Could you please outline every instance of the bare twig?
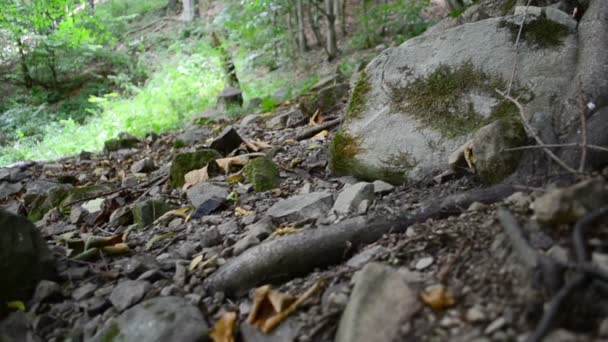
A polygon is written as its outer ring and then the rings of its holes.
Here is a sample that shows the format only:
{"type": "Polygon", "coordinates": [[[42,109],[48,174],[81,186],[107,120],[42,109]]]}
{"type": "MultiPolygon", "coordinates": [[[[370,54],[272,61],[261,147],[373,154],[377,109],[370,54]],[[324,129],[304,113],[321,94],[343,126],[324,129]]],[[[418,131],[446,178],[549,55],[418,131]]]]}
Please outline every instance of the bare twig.
{"type": "MultiPolygon", "coordinates": [[[[575,147],[580,147],[585,146],[581,143],[565,143],[563,144],[553,144],[537,145],[523,146],[511,148],[504,149],[504,151],[513,151],[530,149],[547,148],[552,148],[575,147]]],[[[608,152],[608,148],[599,145],[587,144],[586,148],[599,151],[608,152]]]]}
{"type": "Polygon", "coordinates": [[[582,88],[582,83],[579,78],[578,86],[579,98],[579,103],[581,107],[580,111],[581,131],[582,139],[581,154],[581,158],[579,168],[579,172],[583,172],[585,168],[586,164],[587,150],[587,127],[586,120],[587,112],[585,104],[585,101],[583,97],[582,88]]]}
{"type": "MultiPolygon", "coordinates": [[[[518,101],[509,95],[497,89],[495,89],[496,92],[506,99],[513,103],[517,107],[522,123],[529,135],[533,137],[539,145],[544,146],[545,144],[535,131],[526,120],[525,110],[519,101],[518,101]]],[[[581,173],[569,166],[549,149],[545,147],[543,147],[544,152],[559,165],[567,171],[573,174],[578,174],[581,173]]]]}
{"type": "Polygon", "coordinates": [[[330,121],[324,122],[324,123],[314,127],[305,130],[301,132],[296,136],[295,140],[299,141],[302,140],[309,138],[322,131],[328,129],[332,128],[335,126],[339,125],[341,123],[342,119],[338,118],[330,121]]]}
{"type": "Polygon", "coordinates": [[[531,3],[531,0],[528,0],[526,5],[522,22],[521,22],[515,44],[515,52],[514,63],[511,78],[508,87],[507,91],[507,95],[511,95],[512,86],[514,81],[517,68],[517,63],[518,59],[519,49],[518,49],[521,36],[528,12],[528,9],[531,3]]]}

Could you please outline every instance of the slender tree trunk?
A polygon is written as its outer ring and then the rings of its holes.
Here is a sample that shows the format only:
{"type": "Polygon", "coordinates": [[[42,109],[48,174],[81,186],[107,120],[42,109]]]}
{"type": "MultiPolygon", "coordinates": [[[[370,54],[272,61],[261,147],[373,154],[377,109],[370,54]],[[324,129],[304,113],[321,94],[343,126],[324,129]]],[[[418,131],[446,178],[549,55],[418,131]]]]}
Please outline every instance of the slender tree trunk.
{"type": "Polygon", "coordinates": [[[225,81],[228,86],[240,89],[240,84],[239,80],[237,76],[236,69],[231,55],[223,46],[217,33],[212,31],[211,35],[212,41],[212,46],[217,49],[220,53],[221,65],[223,69],[225,76],[225,81]]]}
{"type": "Polygon", "coordinates": [[[177,11],[178,5],[178,0],[169,0],[167,6],[167,13],[174,13],[177,11]]]}
{"type": "Polygon", "coordinates": [[[22,75],[26,89],[31,89],[33,85],[33,80],[30,73],[26,60],[26,55],[23,46],[23,44],[20,37],[18,38],[17,39],[17,43],[20,59],[20,63],[22,74],[22,75]]]}
{"type": "Polygon", "coordinates": [[[309,2],[306,7],[307,15],[309,21],[309,25],[314,35],[316,43],[316,46],[323,46],[323,37],[320,31],[318,23],[317,14],[316,8],[315,8],[313,13],[313,8],[314,6],[309,2]]]}
{"type": "Polygon", "coordinates": [[[347,34],[347,21],[346,8],[347,0],[342,0],[341,14],[340,12],[340,14],[342,18],[341,23],[341,28],[343,36],[346,36],[347,34]]]}
{"type": "Polygon", "coordinates": [[[192,22],[195,16],[195,4],[194,0],[183,0],[183,8],[180,19],[186,22],[192,22]]]}
{"type": "Polygon", "coordinates": [[[296,0],[296,7],[297,25],[298,43],[298,47],[300,52],[304,52],[308,51],[308,46],[305,32],[304,21],[304,14],[302,0],[296,0]]]}
{"type": "Polygon", "coordinates": [[[297,45],[298,43],[297,38],[295,32],[294,23],[293,23],[295,15],[294,14],[293,7],[295,6],[289,6],[289,10],[287,13],[287,18],[286,20],[287,24],[288,32],[291,42],[293,42],[297,45]]]}
{"type": "Polygon", "coordinates": [[[326,16],[328,24],[327,45],[327,50],[328,60],[333,60],[337,55],[338,51],[337,44],[337,40],[335,27],[335,23],[334,4],[333,0],[325,0],[326,10],[326,16]]]}
{"type": "Polygon", "coordinates": [[[55,51],[47,46],[47,49],[48,57],[46,60],[47,62],[47,66],[51,72],[52,82],[53,87],[57,87],[58,83],[58,78],[56,68],[56,60],[55,51]]]}

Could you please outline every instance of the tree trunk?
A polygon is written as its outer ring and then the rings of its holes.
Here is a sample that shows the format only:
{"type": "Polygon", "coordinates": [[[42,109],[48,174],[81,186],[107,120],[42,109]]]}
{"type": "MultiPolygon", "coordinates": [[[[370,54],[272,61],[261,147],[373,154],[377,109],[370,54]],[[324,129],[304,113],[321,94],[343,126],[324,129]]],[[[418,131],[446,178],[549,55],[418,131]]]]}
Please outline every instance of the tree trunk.
{"type": "Polygon", "coordinates": [[[341,20],[341,28],[343,36],[346,36],[347,34],[347,23],[346,6],[347,0],[342,0],[342,5],[340,14],[342,19],[341,20]]]}
{"type": "Polygon", "coordinates": [[[169,0],[167,6],[167,13],[174,13],[177,11],[178,7],[178,0],[169,0]]]}
{"type": "Polygon", "coordinates": [[[33,85],[33,80],[30,73],[26,60],[26,55],[24,51],[23,44],[21,40],[21,38],[17,38],[17,43],[20,59],[20,64],[23,78],[25,86],[27,89],[31,89],[33,85]]]}
{"type": "Polygon", "coordinates": [[[212,47],[217,48],[220,53],[221,66],[222,66],[224,73],[226,85],[235,88],[240,89],[240,83],[236,73],[236,69],[231,55],[222,45],[218,35],[216,32],[212,32],[211,35],[212,41],[211,43],[212,47]]]}
{"type": "Polygon", "coordinates": [[[326,16],[328,24],[327,45],[327,53],[329,61],[333,60],[337,55],[338,51],[337,44],[337,40],[335,27],[334,0],[325,0],[326,10],[326,16]]]}
{"type": "Polygon", "coordinates": [[[182,21],[189,22],[193,21],[193,20],[195,16],[195,4],[194,0],[183,0],[183,9],[180,18],[182,21]]]}
{"type": "Polygon", "coordinates": [[[296,9],[298,40],[298,47],[300,52],[304,52],[308,51],[308,46],[305,32],[304,21],[304,14],[302,0],[296,0],[296,9]]]}
{"type": "Polygon", "coordinates": [[[318,18],[316,10],[313,13],[313,8],[314,6],[309,2],[307,6],[306,5],[307,16],[309,21],[309,25],[314,34],[317,47],[318,46],[322,46],[323,44],[323,37],[320,31],[318,23],[318,18]]]}

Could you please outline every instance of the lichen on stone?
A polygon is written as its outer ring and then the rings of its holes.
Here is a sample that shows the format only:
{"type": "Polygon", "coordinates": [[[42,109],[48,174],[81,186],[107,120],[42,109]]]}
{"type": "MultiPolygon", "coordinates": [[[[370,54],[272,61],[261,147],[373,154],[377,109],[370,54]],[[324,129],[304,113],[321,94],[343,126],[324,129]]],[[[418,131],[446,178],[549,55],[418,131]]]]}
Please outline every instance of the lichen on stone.
{"type": "Polygon", "coordinates": [[[369,77],[364,69],[360,74],[356,84],[354,88],[350,99],[348,108],[345,114],[345,121],[358,118],[362,115],[361,114],[365,109],[367,101],[367,96],[371,90],[371,85],[369,82],[369,77]]]}
{"type": "Polygon", "coordinates": [[[277,187],[280,183],[280,178],[278,169],[275,163],[268,157],[260,157],[248,162],[244,169],[247,182],[251,183],[255,191],[261,192],[270,190],[277,187]]]}
{"type": "MultiPolygon", "coordinates": [[[[568,35],[569,31],[568,27],[564,25],[548,19],[546,17],[542,16],[525,23],[521,33],[520,40],[535,48],[549,48],[561,46],[563,42],[563,38],[568,35]]],[[[511,43],[516,43],[520,28],[520,25],[508,20],[502,19],[497,27],[509,29],[511,43]]]]}

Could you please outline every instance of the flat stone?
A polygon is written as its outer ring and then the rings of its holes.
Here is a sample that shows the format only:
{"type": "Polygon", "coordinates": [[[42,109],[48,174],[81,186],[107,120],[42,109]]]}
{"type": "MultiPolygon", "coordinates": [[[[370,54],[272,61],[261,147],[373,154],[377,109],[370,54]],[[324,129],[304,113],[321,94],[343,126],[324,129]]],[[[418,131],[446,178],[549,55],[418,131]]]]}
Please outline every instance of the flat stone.
{"type": "Polygon", "coordinates": [[[198,128],[188,130],[176,136],[174,143],[174,147],[178,148],[185,147],[194,146],[198,144],[204,143],[211,134],[211,130],[205,127],[196,127],[198,128]]]}
{"type": "Polygon", "coordinates": [[[132,208],[133,220],[140,228],[144,228],[150,225],[157,219],[167,212],[175,207],[162,201],[157,199],[149,199],[142,202],[135,203],[132,208]]]}
{"type": "Polygon", "coordinates": [[[3,199],[15,194],[19,193],[23,188],[22,184],[20,183],[19,183],[0,182],[0,199],[3,199]]]}
{"type": "Polygon", "coordinates": [[[209,228],[208,228],[201,234],[200,239],[200,244],[203,248],[215,246],[221,243],[222,241],[222,236],[217,228],[213,227],[209,228]]]}
{"type": "Polygon", "coordinates": [[[338,215],[346,215],[355,210],[356,210],[360,203],[365,200],[372,201],[374,198],[374,185],[370,183],[361,182],[344,188],[338,196],[330,212],[336,213],[338,215]]]}
{"type": "Polygon", "coordinates": [[[375,257],[380,254],[386,251],[385,247],[378,245],[366,249],[355,255],[349,259],[346,263],[347,266],[358,269],[364,266],[368,263],[375,257]]]}
{"type": "Polygon", "coordinates": [[[117,284],[110,295],[109,299],[112,304],[118,311],[122,311],[126,309],[139,302],[144,296],[150,288],[150,284],[146,281],[127,280],[117,284]]]}
{"type": "Polygon", "coordinates": [[[229,187],[226,185],[221,183],[206,182],[200,183],[187,190],[186,194],[188,199],[193,206],[197,208],[206,201],[210,199],[215,199],[223,203],[226,199],[229,194],[229,187]]]}
{"type": "Polygon", "coordinates": [[[260,241],[254,234],[248,235],[250,234],[246,235],[234,244],[233,249],[233,255],[236,256],[240,254],[249,248],[257,245],[261,242],[260,241]]]}
{"type": "Polygon", "coordinates": [[[275,204],[268,210],[268,214],[273,220],[282,221],[294,221],[319,218],[326,215],[330,209],[333,202],[333,197],[331,193],[327,192],[313,192],[313,193],[298,195],[280,201],[275,204]]]}
{"type": "Polygon", "coordinates": [[[210,148],[219,152],[224,156],[226,156],[239,147],[243,142],[243,140],[237,132],[232,126],[229,126],[224,129],[216,139],[210,144],[210,148]]]}
{"type": "MultiPolygon", "coordinates": [[[[533,17],[540,17],[542,14],[542,10],[544,10],[540,7],[534,6],[527,6],[527,14],[528,18],[533,17]]],[[[515,6],[514,13],[515,16],[524,15],[525,12],[526,14],[526,6],[515,6]]]]}
{"type": "Polygon", "coordinates": [[[75,289],[72,293],[72,298],[77,301],[79,301],[87,298],[93,295],[93,294],[98,287],[96,284],[92,283],[86,283],[75,289]]]}
{"type": "Polygon", "coordinates": [[[429,267],[433,264],[434,260],[434,258],[429,256],[430,257],[425,257],[420,259],[417,261],[415,266],[416,270],[423,270],[429,267]]]}
{"type": "Polygon", "coordinates": [[[547,19],[565,26],[569,28],[571,31],[575,31],[577,29],[578,23],[574,18],[561,10],[557,8],[548,7],[543,8],[546,18],[547,19]]]}
{"type": "Polygon", "coordinates": [[[56,164],[50,163],[52,164],[44,164],[42,168],[43,172],[49,172],[51,173],[63,171],[64,167],[62,164],[56,164]]]}
{"type": "Polygon", "coordinates": [[[145,158],[136,162],[131,166],[130,171],[133,173],[148,173],[153,171],[157,169],[157,168],[153,160],[149,158],[145,158]]]}
{"type": "Polygon", "coordinates": [[[275,227],[270,217],[266,216],[254,224],[247,227],[247,234],[254,236],[261,241],[265,239],[273,233],[275,227]]]}
{"type": "Polygon", "coordinates": [[[221,235],[226,235],[233,234],[237,232],[238,232],[239,228],[238,222],[235,220],[230,220],[218,226],[218,230],[221,235]]]}
{"type": "Polygon", "coordinates": [[[242,127],[246,127],[251,125],[259,123],[262,121],[262,117],[259,115],[255,114],[251,114],[244,117],[243,118],[240,123],[240,124],[242,127]]]}
{"type": "Polygon", "coordinates": [[[39,303],[57,298],[61,296],[61,286],[57,283],[52,281],[46,280],[41,280],[38,284],[33,298],[35,302],[39,303]]]}
{"type": "Polygon", "coordinates": [[[209,341],[209,328],[199,309],[182,297],[158,297],[146,301],[127,310],[115,319],[109,320],[101,330],[92,338],[90,342],[100,342],[112,340],[117,341],[133,341],[162,342],[169,341],[192,342],[209,341]]]}
{"type": "Polygon", "coordinates": [[[374,189],[374,193],[378,195],[384,195],[389,193],[393,191],[394,190],[394,186],[389,183],[385,182],[381,180],[377,180],[373,182],[374,189]]]}
{"type": "Polygon", "coordinates": [[[421,307],[418,297],[416,292],[410,288],[401,275],[394,269],[379,263],[368,263],[356,277],[356,282],[348,304],[342,315],[334,342],[358,342],[393,341],[398,337],[403,324],[407,322],[421,307]]]}

